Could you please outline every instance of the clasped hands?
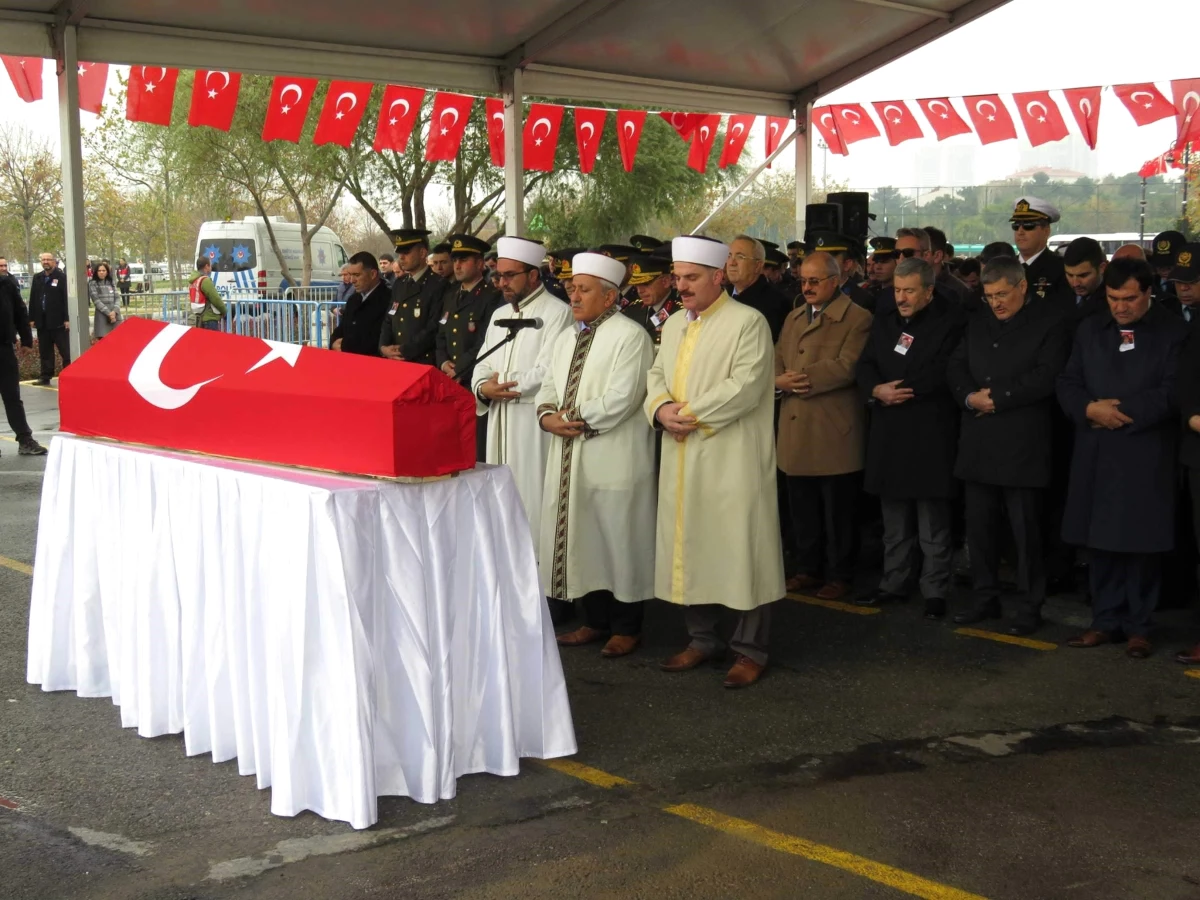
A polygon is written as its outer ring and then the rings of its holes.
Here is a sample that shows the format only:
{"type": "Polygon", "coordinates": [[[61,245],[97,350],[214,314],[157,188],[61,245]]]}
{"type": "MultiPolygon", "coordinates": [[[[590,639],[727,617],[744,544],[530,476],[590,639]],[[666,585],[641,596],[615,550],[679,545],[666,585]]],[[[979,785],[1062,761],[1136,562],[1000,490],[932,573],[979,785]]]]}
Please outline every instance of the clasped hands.
{"type": "Polygon", "coordinates": [[[1116,399],[1101,399],[1092,402],[1087,405],[1085,412],[1086,417],[1091,423],[1091,428],[1105,428],[1113,431],[1133,423],[1133,420],[1118,409],[1121,401],[1116,399]]]}
{"type": "Polygon", "coordinates": [[[914,392],[912,388],[901,387],[901,379],[877,385],[872,392],[872,396],[885,406],[899,405],[913,398],[914,392]]]}
{"type": "Polygon", "coordinates": [[[681,402],[672,402],[664,404],[657,409],[655,416],[665,430],[673,436],[676,441],[681,442],[685,440],[689,434],[697,430],[698,426],[696,417],[692,416],[682,415],[681,411],[686,404],[681,402]]]}
{"type": "Polygon", "coordinates": [[[582,435],[586,427],[586,423],[581,420],[571,420],[568,410],[563,409],[542,416],[539,421],[540,427],[547,432],[564,439],[573,439],[582,435]]]}
{"type": "Polygon", "coordinates": [[[790,370],[786,370],[781,374],[776,376],[775,383],[776,389],[782,392],[792,394],[807,394],[812,390],[808,375],[790,370]]]}
{"type": "Polygon", "coordinates": [[[967,398],[967,403],[969,407],[975,411],[977,417],[995,413],[995,407],[994,402],[991,397],[991,388],[984,388],[984,389],[970,393],[967,398]]]}

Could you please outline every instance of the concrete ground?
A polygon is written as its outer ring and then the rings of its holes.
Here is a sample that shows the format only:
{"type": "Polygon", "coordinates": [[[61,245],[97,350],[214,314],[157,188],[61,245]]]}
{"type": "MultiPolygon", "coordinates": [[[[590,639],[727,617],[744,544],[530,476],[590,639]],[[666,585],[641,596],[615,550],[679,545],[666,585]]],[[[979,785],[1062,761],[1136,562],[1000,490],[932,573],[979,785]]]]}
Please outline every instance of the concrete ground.
{"type": "MultiPolygon", "coordinates": [[[[1005,643],[922,620],[918,603],[869,614],[789,599],[778,605],[770,673],[750,691],[724,692],[720,666],[669,676],[655,663],[683,645],[680,612],[657,603],[648,612],[645,646],[627,660],[603,661],[594,647],[563,651],[581,753],[550,765],[527,760],[517,778],[461,778],[457,799],[426,807],[398,797],[381,799],[379,826],[363,833],[309,814],[286,820],[269,814],[269,795],[229,764],[185,756],[180,736],[148,740],[122,729],[111,702],[44,693],[24,681],[26,623],[42,460],[16,457],[10,433],[0,434],[0,898],[87,898],[161,900],[241,898],[647,898],[927,898],[937,900],[1060,898],[1181,900],[1200,897],[1200,678],[1171,661],[1169,652],[1194,637],[1190,613],[1168,612],[1151,660],[1129,661],[1118,646],[1078,652],[1061,645],[1087,615],[1076,598],[1056,599],[1040,645],[1005,643]]],[[[50,432],[58,425],[54,391],[23,389],[35,431],[50,432]]]]}

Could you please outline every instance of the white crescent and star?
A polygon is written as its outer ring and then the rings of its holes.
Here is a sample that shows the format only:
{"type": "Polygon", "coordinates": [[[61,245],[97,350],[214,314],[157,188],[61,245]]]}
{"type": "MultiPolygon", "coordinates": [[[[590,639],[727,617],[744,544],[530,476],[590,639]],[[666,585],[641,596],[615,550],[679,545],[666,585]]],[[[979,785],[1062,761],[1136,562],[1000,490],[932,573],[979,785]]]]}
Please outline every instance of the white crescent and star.
{"type": "Polygon", "coordinates": [[[459,119],[459,115],[458,110],[452,107],[447,107],[439,116],[439,121],[441,124],[441,134],[444,135],[448,134],[448,128],[456,125],[459,119]],[[444,123],[448,113],[453,118],[449,126],[444,123]]]}
{"type": "Polygon", "coordinates": [[[336,113],[335,118],[339,120],[344,118],[345,114],[353,110],[357,105],[357,96],[351,92],[343,92],[337,98],[335,105],[336,113]],[[350,105],[344,111],[341,107],[342,101],[348,98],[350,99],[350,105]]]}
{"type": "Polygon", "coordinates": [[[861,116],[856,110],[849,108],[844,108],[840,111],[843,118],[849,120],[855,125],[861,124],[861,116]],[[853,119],[851,119],[851,115],[853,115],[853,119]]]}
{"type": "Polygon", "coordinates": [[[491,116],[491,120],[495,122],[500,122],[498,127],[501,134],[504,130],[504,113],[501,111],[496,111],[491,116]]]}
{"type": "Polygon", "coordinates": [[[779,124],[775,122],[770,122],[769,127],[770,131],[773,138],[777,136],[780,128],[779,124]]]}
{"type": "Polygon", "coordinates": [[[636,125],[631,121],[626,121],[623,126],[623,131],[627,134],[629,139],[633,138],[636,132],[636,125]]]}
{"type": "Polygon", "coordinates": [[[143,86],[144,90],[148,93],[153,93],[155,89],[162,81],[166,76],[166,69],[162,67],[153,67],[141,66],[143,86]],[[157,69],[160,74],[158,79],[154,80],[148,77],[147,72],[152,69],[157,69]]]}
{"type": "Polygon", "coordinates": [[[1138,96],[1147,98],[1147,102],[1143,104],[1144,108],[1149,109],[1153,106],[1155,98],[1153,94],[1145,91],[1135,91],[1130,94],[1130,100],[1136,103],[1141,103],[1138,96]]]}
{"type": "Polygon", "coordinates": [[[884,116],[887,118],[890,110],[895,110],[897,118],[888,120],[894,125],[899,125],[903,118],[903,110],[898,106],[893,104],[889,104],[884,107],[883,112],[884,116]]]}
{"type": "Polygon", "coordinates": [[[584,142],[585,144],[590,143],[594,137],[595,131],[595,125],[591,122],[582,122],[579,127],[579,131],[582,133],[586,131],[587,136],[584,142]]]}
{"type": "Polygon", "coordinates": [[[711,130],[708,125],[701,125],[699,131],[700,129],[700,135],[701,143],[707,142],[711,133],[711,130]]]}
{"type": "Polygon", "coordinates": [[[1082,98],[1079,102],[1078,107],[1085,117],[1090,119],[1093,109],[1090,98],[1082,98]]]}
{"type": "Polygon", "coordinates": [[[302,88],[297,83],[289,83],[280,91],[281,112],[285,114],[291,111],[292,106],[288,104],[287,98],[289,94],[294,91],[296,96],[295,102],[299,102],[302,98],[303,94],[302,88]]]}
{"type": "Polygon", "coordinates": [[[1030,101],[1026,106],[1026,112],[1031,116],[1036,118],[1039,123],[1045,123],[1048,112],[1047,107],[1039,101],[1030,101]],[[1040,115],[1033,112],[1034,107],[1038,107],[1041,111],[1040,115]]]}
{"type": "Polygon", "coordinates": [[[989,100],[986,99],[980,100],[975,104],[975,111],[982,115],[986,115],[986,119],[990,122],[995,121],[997,109],[996,104],[989,100]],[[983,109],[985,105],[990,108],[992,114],[984,114],[983,109]]]}
{"type": "Polygon", "coordinates": [[[545,137],[549,137],[552,129],[552,125],[549,119],[545,117],[540,117],[534,121],[531,132],[534,138],[534,142],[535,146],[542,146],[543,138],[538,136],[538,130],[541,125],[545,124],[545,137]]]}
{"type": "Polygon", "coordinates": [[[221,91],[225,90],[229,85],[231,81],[229,73],[223,70],[211,70],[206,74],[205,83],[205,87],[208,88],[208,99],[215,99],[221,91]],[[213,75],[218,75],[222,76],[224,80],[222,86],[216,89],[211,89],[211,80],[213,75]]]}
{"type": "Polygon", "coordinates": [[[926,105],[931,112],[937,107],[941,107],[943,111],[940,114],[940,118],[945,119],[949,119],[949,107],[947,103],[941,100],[932,100],[926,105]]]}
{"type": "Polygon", "coordinates": [[[1190,110],[1193,111],[1200,108],[1200,92],[1194,91],[1189,91],[1185,94],[1182,102],[1185,114],[1190,110]]]}
{"type": "Polygon", "coordinates": [[[739,136],[745,131],[745,127],[743,123],[739,122],[734,123],[731,129],[732,133],[739,136]]]}

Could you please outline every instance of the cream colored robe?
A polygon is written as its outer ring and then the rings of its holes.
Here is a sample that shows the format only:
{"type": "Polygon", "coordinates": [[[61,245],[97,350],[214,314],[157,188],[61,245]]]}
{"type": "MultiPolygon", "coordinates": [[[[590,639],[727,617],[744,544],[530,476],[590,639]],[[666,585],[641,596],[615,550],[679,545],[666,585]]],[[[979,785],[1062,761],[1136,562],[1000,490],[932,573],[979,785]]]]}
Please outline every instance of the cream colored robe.
{"type": "MultiPolygon", "coordinates": [[[[516,339],[476,365],[471,379],[472,391],[476,396],[477,416],[488,414],[486,462],[510,467],[530,525],[536,554],[546,456],[550,435],[540,429],[535,416],[536,398],[544,377],[545,361],[542,356],[558,335],[574,322],[569,305],[540,288],[524,301],[516,314],[508,303],[494,311],[492,319],[541,317],[543,328],[521,330],[516,339]],[[516,381],[520,399],[484,404],[478,398],[478,388],[494,373],[498,373],[500,382],[516,381]]],[[[506,338],[509,330],[489,323],[479,356],[506,338]]]]}
{"type": "Polygon", "coordinates": [[[653,424],[656,410],[666,402],[685,401],[684,414],[696,416],[700,427],[678,443],[670,433],[663,433],[658,497],[655,596],[683,605],[716,604],[745,611],[783,598],[785,587],[776,487],[776,462],[773,423],[774,391],[774,350],[768,323],[760,313],[723,295],[693,323],[684,309],[673,314],[663,328],[660,350],[648,376],[648,397],[643,410],[653,424]]]}
{"type": "MultiPolygon", "coordinates": [[[[640,325],[616,313],[596,326],[572,405],[589,428],[584,436],[568,441],[553,435],[547,460],[542,508],[539,563],[546,595],[571,600],[596,590],[610,590],[619,601],[634,602],[654,597],[655,504],[657,476],[654,466],[654,432],[639,412],[646,395],[646,376],[654,355],[652,340],[640,325]],[[555,554],[562,496],[567,498],[562,554],[555,554]],[[569,462],[563,451],[570,442],[569,462]]],[[[558,335],[537,399],[539,413],[546,407],[561,409],[579,332],[577,325],[558,335]]]]}

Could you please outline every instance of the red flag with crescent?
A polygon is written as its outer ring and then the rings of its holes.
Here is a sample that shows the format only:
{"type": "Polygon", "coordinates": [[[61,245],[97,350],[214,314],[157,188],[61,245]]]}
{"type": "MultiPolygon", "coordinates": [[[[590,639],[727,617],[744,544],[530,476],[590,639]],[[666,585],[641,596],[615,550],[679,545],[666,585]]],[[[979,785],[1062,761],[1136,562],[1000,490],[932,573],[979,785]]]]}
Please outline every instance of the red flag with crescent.
{"type": "Polygon", "coordinates": [[[1028,138],[1032,146],[1036,146],[1061,140],[1068,135],[1068,129],[1060,110],[1048,91],[1016,93],[1013,95],[1028,138]]]}
{"type": "Polygon", "coordinates": [[[751,129],[757,117],[753,115],[738,114],[729,116],[727,123],[723,148],[718,164],[720,169],[733,165],[737,165],[741,157],[751,129]]]}
{"type": "Polygon", "coordinates": [[[707,166],[720,124],[720,114],[708,114],[703,116],[693,132],[687,165],[697,171],[704,172],[707,166]]]}
{"type": "Polygon", "coordinates": [[[930,98],[917,100],[918,104],[935,133],[939,142],[958,135],[971,133],[971,128],[951,104],[948,98],[930,98]]]}
{"type": "Polygon", "coordinates": [[[1133,117],[1139,127],[1176,115],[1176,109],[1157,88],[1154,83],[1139,83],[1113,86],[1113,91],[1133,117]]]}
{"type": "Polygon", "coordinates": [[[80,62],[78,68],[79,106],[81,110],[97,114],[101,113],[109,70],[109,65],[105,63],[96,63],[80,62]]]}
{"type": "Polygon", "coordinates": [[[843,104],[830,107],[836,117],[837,129],[845,145],[866,139],[878,137],[880,133],[874,122],[860,104],[843,104]]]}
{"type": "Polygon", "coordinates": [[[1101,92],[1101,87],[1090,87],[1064,90],[1064,95],[1082,135],[1090,148],[1095,149],[1098,136],[1098,125],[1100,112],[1101,92]]]}
{"type": "Polygon", "coordinates": [[[446,161],[453,160],[459,151],[475,97],[446,92],[438,92],[434,98],[431,112],[429,136],[426,145],[425,157],[427,161],[446,161]]]}
{"type": "Polygon", "coordinates": [[[1186,144],[1200,140],[1200,79],[1172,80],[1172,90],[1177,112],[1177,140],[1175,146],[1176,151],[1182,151],[1186,144]]]}
{"type": "Polygon", "coordinates": [[[2,58],[18,97],[25,102],[34,102],[42,99],[43,95],[43,60],[38,57],[25,57],[3,56],[2,58]]]}
{"type": "Polygon", "coordinates": [[[786,134],[789,126],[793,120],[788,117],[773,117],[766,118],[765,152],[768,157],[775,153],[786,134]]]}
{"type": "Polygon", "coordinates": [[[331,81],[314,136],[314,145],[322,145],[332,143],[344,147],[349,147],[365,114],[373,87],[371,82],[331,81]]]}
{"type": "Polygon", "coordinates": [[[377,152],[388,150],[402,153],[406,149],[421,109],[426,89],[406,86],[388,85],[385,89],[381,105],[373,149],[377,152]]]}
{"type": "Polygon", "coordinates": [[[658,114],[674,129],[685,142],[689,142],[699,124],[704,118],[705,114],[663,111],[658,114]]]}
{"type": "Polygon", "coordinates": [[[589,174],[593,171],[607,114],[607,109],[576,107],[573,111],[580,169],[583,174],[589,174]]]}
{"type": "Polygon", "coordinates": [[[924,136],[922,129],[909,108],[904,102],[899,101],[876,102],[872,103],[881,121],[890,145],[895,146],[908,140],[920,138],[924,136]]]}
{"type": "Polygon", "coordinates": [[[126,118],[130,121],[170,126],[179,69],[154,66],[131,66],[127,86],[126,118]]]}
{"type": "Polygon", "coordinates": [[[188,120],[190,127],[205,126],[229,132],[236,109],[241,79],[241,74],[222,70],[200,70],[195,73],[192,96],[188,120]]]}
{"type": "Polygon", "coordinates": [[[812,110],[812,125],[817,129],[830,151],[839,155],[848,155],[846,147],[839,133],[834,113],[831,107],[820,107],[812,110]]]}
{"type": "Polygon", "coordinates": [[[282,140],[298,143],[302,134],[309,109],[319,81],[315,78],[280,76],[274,79],[266,113],[262,135],[262,141],[282,140]]]}
{"type": "Polygon", "coordinates": [[[1014,121],[998,94],[973,96],[963,98],[976,133],[984,145],[1017,138],[1017,134],[1014,121]]]}
{"type": "Polygon", "coordinates": [[[504,101],[500,98],[489,97],[485,99],[485,111],[490,155],[493,165],[500,167],[505,166],[505,140],[504,101]]]}
{"type": "Polygon", "coordinates": [[[643,111],[633,110],[618,110],[616,114],[618,145],[624,169],[627,173],[632,171],[647,113],[643,111]]]}
{"type": "Polygon", "coordinates": [[[523,134],[523,145],[524,169],[548,172],[553,170],[558,139],[565,108],[556,104],[532,103],[525,124],[523,134]]]}

